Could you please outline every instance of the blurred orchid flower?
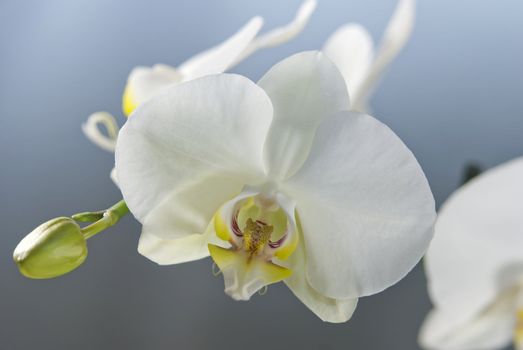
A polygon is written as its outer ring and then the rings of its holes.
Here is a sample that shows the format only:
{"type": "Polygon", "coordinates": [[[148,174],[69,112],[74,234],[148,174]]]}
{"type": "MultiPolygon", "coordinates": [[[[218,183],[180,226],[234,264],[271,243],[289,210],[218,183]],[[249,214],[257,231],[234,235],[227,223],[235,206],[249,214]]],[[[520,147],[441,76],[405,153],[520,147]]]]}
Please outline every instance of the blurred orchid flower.
{"type": "Polygon", "coordinates": [[[116,167],[121,191],[130,210],[143,225],[138,251],[160,265],[181,263],[211,256],[223,274],[226,293],[236,300],[247,300],[256,292],[270,284],[283,281],[302,302],[324,321],[343,322],[351,317],[359,297],[378,293],[401,279],[422,257],[432,237],[435,214],[433,197],[423,172],[412,153],[390,129],[370,116],[350,111],[349,98],[344,80],[335,65],[320,52],[305,52],[287,58],[270,69],[257,84],[239,75],[223,74],[208,76],[166,88],[136,109],[120,132],[116,149],[116,167]]]}
{"type": "MultiPolygon", "coordinates": [[[[208,75],[221,73],[231,68],[258,50],[279,45],[291,40],[302,31],[316,7],[316,0],[305,0],[299,8],[293,21],[285,26],[277,28],[258,36],[258,32],[262,29],[263,21],[262,17],[254,17],[236,33],[224,42],[212,48],[200,53],[184,62],[177,68],[163,64],[158,64],[151,67],[140,66],[133,69],[128,78],[124,92],[122,105],[124,113],[127,116],[139,105],[153,96],[164,87],[208,75]]],[[[101,148],[113,153],[118,131],[118,126],[114,118],[108,112],[97,112],[90,116],[82,127],[85,135],[94,143],[101,148]],[[107,135],[100,131],[99,126],[105,127],[107,135]]],[[[115,180],[113,171],[111,177],[115,180]]]]}
{"type": "Polygon", "coordinates": [[[400,0],[385,30],[379,47],[375,53],[372,37],[365,28],[358,24],[349,24],[340,28],[329,37],[324,46],[323,51],[339,68],[347,84],[353,109],[363,111],[368,111],[368,100],[376,85],[387,67],[397,55],[405,45],[411,34],[415,17],[415,0],[400,0]]]}
{"type": "Polygon", "coordinates": [[[452,194],[440,210],[435,230],[436,234],[425,258],[425,262],[429,291],[434,307],[421,329],[420,342],[427,349],[447,350],[500,349],[505,347],[513,337],[517,349],[523,349],[523,229],[521,222],[523,212],[523,158],[518,158],[494,168],[476,177],[452,194]]]}

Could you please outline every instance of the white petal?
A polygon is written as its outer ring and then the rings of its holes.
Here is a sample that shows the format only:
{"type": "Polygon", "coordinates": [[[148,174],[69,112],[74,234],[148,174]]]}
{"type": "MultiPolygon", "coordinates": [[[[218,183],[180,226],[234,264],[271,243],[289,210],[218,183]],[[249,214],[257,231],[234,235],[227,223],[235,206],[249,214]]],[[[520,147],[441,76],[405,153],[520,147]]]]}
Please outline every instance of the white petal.
{"type": "Polygon", "coordinates": [[[215,213],[224,202],[241,191],[243,183],[241,177],[230,173],[214,173],[206,175],[196,174],[191,179],[187,179],[182,183],[177,184],[174,188],[166,190],[170,191],[160,203],[153,208],[143,220],[144,232],[166,239],[182,238],[192,234],[202,234],[215,213]]]}
{"type": "Polygon", "coordinates": [[[211,219],[204,233],[198,233],[192,234],[179,238],[163,238],[161,233],[155,232],[158,227],[155,221],[165,219],[161,217],[166,213],[161,211],[155,211],[155,215],[151,215],[145,220],[139,242],[138,247],[138,252],[152,261],[160,265],[168,265],[182,263],[201,259],[209,256],[208,243],[221,244],[221,242],[216,236],[214,232],[214,224],[211,219]]]}
{"type": "Polygon", "coordinates": [[[113,168],[110,173],[110,177],[113,182],[116,186],[118,186],[118,182],[116,174],[116,170],[113,166],[113,168]]]}
{"type": "Polygon", "coordinates": [[[429,284],[429,293],[435,306],[446,313],[453,313],[454,317],[466,320],[472,318],[496,299],[501,291],[523,280],[523,228],[521,215],[523,211],[523,158],[519,158],[488,171],[472,180],[452,194],[440,209],[436,226],[436,234],[424,261],[429,284]]]}
{"type": "Polygon", "coordinates": [[[383,35],[373,63],[365,80],[360,86],[355,95],[351,95],[353,102],[354,109],[362,109],[367,105],[367,101],[376,84],[387,67],[399,53],[410,37],[414,23],[415,17],[415,0],[400,0],[387,26],[383,35]]]}
{"type": "Polygon", "coordinates": [[[113,116],[106,112],[96,112],[89,116],[86,122],[82,126],[82,130],[88,139],[99,147],[109,152],[114,153],[117,138],[119,130],[118,126],[113,116]],[[106,130],[107,135],[101,132],[99,128],[102,124],[106,130]]]}
{"type": "Polygon", "coordinates": [[[360,297],[376,293],[394,284],[407,274],[423,255],[432,237],[435,214],[433,197],[423,172],[412,153],[390,129],[370,116],[351,112],[343,112],[325,121],[318,129],[310,154],[300,171],[283,186],[283,191],[296,200],[296,210],[301,220],[307,256],[307,278],[312,287],[323,295],[336,299],[360,297]]]}
{"type": "Polygon", "coordinates": [[[322,51],[334,62],[342,74],[347,85],[352,102],[354,103],[361,85],[367,76],[374,56],[374,46],[372,38],[366,29],[360,25],[356,24],[349,24],[340,28],[331,35],[326,42],[322,51]]]}
{"type": "Polygon", "coordinates": [[[291,40],[299,34],[303,30],[315,9],[317,4],[316,0],[305,0],[301,5],[298,10],[293,21],[282,27],[277,28],[255,38],[238,58],[235,62],[234,65],[245,59],[256,51],[260,49],[272,47],[279,45],[291,40]]]}
{"type": "Polygon", "coordinates": [[[259,17],[254,17],[236,33],[224,42],[212,48],[202,52],[186,61],[179,66],[179,69],[182,74],[185,81],[211,74],[221,73],[228,69],[246,49],[260,30],[263,24],[263,19],[259,17]]]}
{"type": "Polygon", "coordinates": [[[149,232],[144,228],[140,237],[138,248],[138,252],[144,256],[160,265],[166,265],[175,264],[197,260],[207,257],[209,254],[207,246],[207,235],[203,234],[193,234],[182,238],[172,239],[166,239],[159,237],[153,233],[149,232]]]}
{"type": "Polygon", "coordinates": [[[244,184],[257,184],[264,172],[262,157],[264,141],[271,121],[272,107],[269,99],[263,90],[244,77],[224,74],[202,78],[164,89],[160,94],[138,108],[120,131],[116,151],[116,168],[119,185],[128,206],[136,218],[143,223],[147,215],[167,198],[173,203],[169,210],[180,207],[179,217],[187,217],[185,222],[169,222],[165,227],[166,236],[173,238],[201,232],[205,229],[203,217],[212,211],[210,207],[216,204],[214,211],[224,202],[236,195],[244,184]],[[202,193],[198,203],[194,203],[195,197],[193,191],[201,191],[208,186],[212,187],[207,194],[202,193]],[[211,186],[218,183],[217,188],[211,186]]]}
{"type": "Polygon", "coordinates": [[[265,147],[265,160],[268,171],[271,177],[277,180],[283,179],[290,176],[297,171],[307,156],[316,128],[323,120],[339,111],[349,109],[349,100],[347,91],[343,78],[336,67],[323,53],[312,51],[294,55],[280,62],[271,68],[261,79],[258,83],[267,93],[270,97],[274,107],[274,116],[265,147]]]}
{"type": "Polygon", "coordinates": [[[157,64],[152,67],[148,67],[140,66],[133,69],[129,75],[126,88],[124,93],[123,104],[124,113],[128,115],[138,106],[144,103],[164,88],[174,83],[181,82],[182,78],[180,74],[175,68],[162,64],[157,64]]]}
{"type": "Polygon", "coordinates": [[[444,310],[433,310],[428,316],[424,323],[420,332],[420,343],[425,349],[436,350],[484,350],[501,349],[508,345],[512,337],[515,324],[517,289],[513,289],[504,293],[494,302],[473,318],[465,321],[457,319],[455,312],[446,313],[444,310]]]}
{"type": "Polygon", "coordinates": [[[311,287],[306,278],[306,257],[304,244],[302,238],[295,252],[291,256],[287,262],[282,262],[282,264],[288,266],[292,271],[292,275],[284,281],[295,295],[301,301],[324,322],[339,323],[348,321],[351,317],[356,308],[358,299],[354,298],[344,299],[334,299],[323,296],[311,287]]]}

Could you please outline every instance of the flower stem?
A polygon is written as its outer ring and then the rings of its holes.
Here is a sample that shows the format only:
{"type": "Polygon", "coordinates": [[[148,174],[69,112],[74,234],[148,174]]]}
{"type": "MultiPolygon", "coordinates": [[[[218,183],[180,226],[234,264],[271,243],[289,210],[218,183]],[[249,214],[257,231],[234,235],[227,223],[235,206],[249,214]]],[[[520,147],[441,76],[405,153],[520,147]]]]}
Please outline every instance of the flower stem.
{"type": "Polygon", "coordinates": [[[91,224],[81,229],[85,239],[88,239],[100,232],[114,225],[124,216],[130,212],[124,200],[123,199],[109,208],[102,212],[84,213],[76,214],[72,216],[80,217],[87,218],[85,217],[99,218],[98,220],[91,224]]]}

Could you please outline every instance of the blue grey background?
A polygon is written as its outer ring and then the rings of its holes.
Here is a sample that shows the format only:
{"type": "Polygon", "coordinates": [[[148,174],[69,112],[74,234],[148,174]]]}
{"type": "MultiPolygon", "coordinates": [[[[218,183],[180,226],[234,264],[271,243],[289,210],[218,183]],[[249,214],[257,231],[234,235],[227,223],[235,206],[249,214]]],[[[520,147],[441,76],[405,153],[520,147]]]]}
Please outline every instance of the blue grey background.
{"type": "MultiPolygon", "coordinates": [[[[222,277],[212,277],[210,260],[160,268],[135,252],[141,226],[129,216],[114,228],[89,241],[89,259],[75,272],[57,279],[36,281],[21,277],[10,257],[18,241],[38,224],[53,217],[104,208],[121,198],[108,176],[114,160],[110,154],[96,148],[83,135],[79,126],[90,113],[104,109],[118,116],[121,124],[120,99],[127,75],[136,64],[149,65],[160,62],[174,65],[229,36],[254,15],[264,15],[267,29],[290,21],[300,0],[268,0],[114,1],[94,0],[72,1],[30,1],[0,0],[0,349],[285,349],[419,349],[416,340],[418,328],[430,306],[420,265],[404,280],[379,295],[363,298],[353,318],[345,324],[323,324],[281,284],[270,287],[266,296],[256,296],[249,302],[234,302],[224,294],[222,277]]],[[[409,44],[392,65],[372,101],[374,115],[395,130],[416,155],[425,171],[439,205],[457,187],[465,163],[472,160],[489,167],[523,154],[523,41],[522,2],[518,0],[489,1],[483,0],[419,0],[416,28],[409,44]]],[[[378,41],[394,7],[395,0],[321,1],[306,31],[290,44],[258,53],[233,70],[256,80],[275,62],[295,52],[320,48],[331,32],[344,23],[355,21],[364,24],[378,41]]]]}

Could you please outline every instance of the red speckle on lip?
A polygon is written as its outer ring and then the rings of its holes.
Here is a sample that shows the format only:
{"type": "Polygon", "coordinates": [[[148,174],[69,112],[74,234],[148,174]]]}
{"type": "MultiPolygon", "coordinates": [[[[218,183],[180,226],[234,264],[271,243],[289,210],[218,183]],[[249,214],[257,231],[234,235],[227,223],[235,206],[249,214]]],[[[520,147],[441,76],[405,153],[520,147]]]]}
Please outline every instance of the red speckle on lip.
{"type": "Polygon", "coordinates": [[[238,225],[237,221],[237,217],[239,213],[239,211],[233,216],[232,220],[231,225],[233,232],[236,236],[241,237],[243,236],[243,234],[238,225]]]}
{"type": "Polygon", "coordinates": [[[268,243],[271,248],[278,248],[283,243],[287,236],[286,233],[284,236],[277,241],[275,242],[269,241],[269,243],[268,243]]]}

